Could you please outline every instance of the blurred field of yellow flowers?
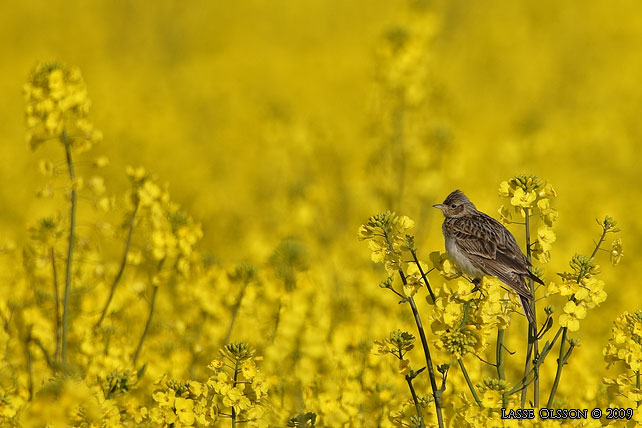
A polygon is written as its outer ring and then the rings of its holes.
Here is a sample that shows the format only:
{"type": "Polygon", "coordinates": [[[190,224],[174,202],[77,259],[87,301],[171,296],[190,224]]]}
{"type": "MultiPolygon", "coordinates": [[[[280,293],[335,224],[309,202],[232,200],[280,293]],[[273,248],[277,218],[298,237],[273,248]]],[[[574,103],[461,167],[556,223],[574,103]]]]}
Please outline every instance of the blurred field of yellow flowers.
{"type": "Polygon", "coordinates": [[[518,427],[519,420],[501,418],[502,408],[603,409],[602,418],[527,420],[521,426],[556,427],[641,426],[642,304],[639,281],[642,234],[641,112],[642,33],[637,2],[380,1],[181,2],[35,1],[0,4],[0,41],[5,59],[1,67],[0,180],[0,426],[15,427],[518,427]],[[440,213],[431,207],[457,187],[512,231],[546,285],[535,289],[539,332],[531,338],[518,301],[496,278],[485,277],[479,289],[459,273],[444,251],[440,213]],[[607,419],[606,407],[626,408],[617,419],[607,419]]]}

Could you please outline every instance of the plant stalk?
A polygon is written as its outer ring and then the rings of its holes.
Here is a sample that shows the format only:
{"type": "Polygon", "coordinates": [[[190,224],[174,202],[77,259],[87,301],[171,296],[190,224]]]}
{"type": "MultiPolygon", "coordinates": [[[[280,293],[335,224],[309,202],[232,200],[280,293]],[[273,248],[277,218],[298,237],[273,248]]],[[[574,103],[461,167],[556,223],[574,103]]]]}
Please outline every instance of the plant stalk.
{"type": "Polygon", "coordinates": [[[436,302],[436,298],[435,295],[432,290],[425,273],[424,272],[422,267],[417,257],[416,252],[413,248],[411,251],[412,255],[415,263],[423,279],[431,298],[434,304],[436,302]]]}
{"type": "Polygon", "coordinates": [[[594,258],[602,243],[605,239],[606,233],[607,235],[607,231],[606,227],[603,227],[603,229],[602,233],[590,258],[592,259],[594,258]]]}
{"type": "Polygon", "coordinates": [[[54,299],[55,321],[55,347],[54,360],[57,362],[60,358],[61,332],[60,300],[59,292],[58,287],[57,270],[56,265],[54,248],[52,246],[50,249],[50,258],[52,266],[52,275],[53,281],[54,299]]]}
{"type": "MultiPolygon", "coordinates": [[[[524,376],[526,376],[530,369],[531,357],[538,358],[539,354],[539,349],[537,335],[537,322],[535,302],[533,298],[532,307],[532,311],[535,319],[533,323],[529,322],[528,329],[528,341],[525,365],[524,376]]],[[[525,212],[525,228],[526,250],[526,257],[529,265],[531,265],[532,259],[530,236],[530,212],[529,208],[524,208],[525,212]]],[[[533,404],[535,408],[539,408],[539,366],[534,366],[533,395],[533,404]]],[[[528,388],[527,386],[522,390],[521,397],[521,408],[525,407],[527,392],[528,388]]],[[[528,284],[533,296],[535,295],[534,283],[532,279],[528,278],[528,284]]]]}
{"type": "MultiPolygon", "coordinates": [[[[498,378],[505,381],[504,358],[503,350],[504,344],[504,340],[505,330],[499,328],[497,333],[496,348],[496,366],[498,378]]],[[[503,408],[506,408],[506,395],[502,393],[502,404],[503,408]]]]}
{"type": "Polygon", "coordinates": [[[477,393],[465,367],[462,359],[458,358],[458,362],[466,381],[469,388],[476,402],[479,407],[482,407],[481,401],[477,393]]]}
{"type": "MultiPolygon", "coordinates": [[[[638,389],[640,389],[640,370],[636,370],[635,373],[635,387],[638,389]]],[[[640,404],[642,401],[639,400],[635,403],[637,407],[640,407],[640,404]]]]}
{"type": "MultiPolygon", "coordinates": [[[[416,304],[413,297],[408,297],[407,300],[411,308],[418,330],[422,344],[426,361],[435,404],[437,418],[439,427],[443,428],[444,424],[442,412],[441,397],[442,392],[437,386],[435,373],[428,345],[425,333],[419,314],[416,304]]],[[[404,285],[407,283],[403,271],[398,270],[404,285]]]]}
{"type": "Polygon", "coordinates": [[[566,340],[567,331],[567,327],[562,327],[562,336],[560,346],[560,350],[558,359],[557,364],[557,368],[556,373],[549,397],[547,403],[547,408],[551,408],[554,398],[556,392],[558,387],[562,372],[563,367],[566,362],[565,361],[564,347],[566,340]]]}
{"type": "Polygon", "coordinates": [[[420,423],[420,428],[424,428],[426,427],[421,410],[418,399],[414,387],[412,383],[412,378],[408,375],[406,375],[405,378],[408,384],[413,400],[420,423]]]}
{"type": "Polygon", "coordinates": [[[69,176],[71,183],[70,208],[70,225],[68,243],[65,284],[63,303],[62,330],[62,337],[61,350],[62,362],[66,364],[67,358],[67,347],[69,320],[69,302],[71,290],[72,270],[72,265],[74,249],[76,215],[77,197],[77,191],[75,187],[75,174],[71,151],[71,143],[65,131],[63,131],[62,136],[63,144],[65,148],[66,158],[69,176]]]}
{"type": "Polygon", "coordinates": [[[150,309],[148,317],[142,334],[133,358],[133,364],[135,365],[142,349],[144,341],[147,335],[152,319],[154,312],[157,295],[159,286],[155,285],[153,288],[151,300],[150,305],[150,309]]]}
{"type": "MultiPolygon", "coordinates": [[[[538,367],[543,364],[548,354],[557,341],[563,329],[564,328],[560,327],[551,342],[547,342],[540,356],[534,364],[534,367],[538,367]]],[[[528,376],[532,374],[535,368],[531,368],[531,369],[512,389],[505,393],[506,396],[508,396],[521,391],[528,385],[533,382],[534,379],[528,380],[528,376]]]]}
{"type": "MultiPolygon", "coordinates": [[[[239,363],[238,359],[236,359],[235,364],[233,381],[233,385],[234,389],[237,385],[238,375],[239,370],[238,363],[239,363]]],[[[236,412],[234,407],[232,405],[231,418],[232,424],[232,428],[236,428],[237,421],[236,420],[236,412]]]]}
{"type": "Polygon", "coordinates": [[[236,319],[248,284],[247,282],[244,282],[240,292],[234,305],[232,312],[232,317],[224,340],[223,345],[227,344],[231,336],[236,319]]]}
{"type": "Polygon", "coordinates": [[[103,321],[107,313],[110,304],[113,298],[116,289],[121,279],[127,263],[127,258],[129,251],[138,208],[138,204],[137,203],[131,215],[128,232],[121,262],[118,272],[114,278],[110,288],[110,293],[104,306],[99,319],[94,328],[98,328],[103,321]]]}

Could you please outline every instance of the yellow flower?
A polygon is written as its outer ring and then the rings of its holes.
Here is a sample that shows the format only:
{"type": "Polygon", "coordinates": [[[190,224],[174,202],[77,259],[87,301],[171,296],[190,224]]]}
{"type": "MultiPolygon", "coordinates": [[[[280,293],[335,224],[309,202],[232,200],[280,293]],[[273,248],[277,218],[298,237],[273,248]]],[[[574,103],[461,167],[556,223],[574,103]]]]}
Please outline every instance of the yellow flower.
{"type": "Polygon", "coordinates": [[[190,395],[194,397],[198,397],[202,394],[203,390],[203,387],[201,383],[194,381],[190,380],[188,383],[190,394],[190,395]]]}
{"type": "Polygon", "coordinates": [[[256,395],[256,399],[258,400],[267,395],[270,387],[270,381],[266,380],[264,376],[259,373],[253,380],[252,389],[256,395]]]}
{"type": "Polygon", "coordinates": [[[495,391],[490,389],[486,389],[482,394],[480,398],[482,403],[482,407],[487,408],[497,408],[501,407],[502,399],[501,393],[499,391],[495,391]]]}
{"type": "Polygon", "coordinates": [[[500,221],[505,225],[509,224],[511,222],[512,216],[510,210],[503,205],[502,204],[498,210],[498,212],[500,216],[500,221]]]}
{"type": "Polygon", "coordinates": [[[141,206],[149,206],[160,198],[161,194],[161,190],[159,186],[151,181],[150,180],[146,180],[143,185],[139,188],[138,193],[139,199],[141,206]]]}
{"type": "Polygon", "coordinates": [[[560,287],[554,282],[550,282],[548,286],[547,287],[547,296],[555,294],[560,293],[560,287]]]}
{"type": "Polygon", "coordinates": [[[512,192],[512,190],[510,185],[508,181],[504,181],[500,183],[498,194],[499,192],[499,196],[503,197],[507,197],[511,196],[512,192]]]}
{"type": "Polygon", "coordinates": [[[430,253],[429,257],[434,268],[438,270],[444,278],[449,279],[453,279],[459,276],[459,273],[450,259],[447,253],[441,253],[437,251],[430,253]]]}
{"type": "Polygon", "coordinates": [[[511,199],[511,203],[513,206],[526,208],[530,207],[535,200],[537,196],[535,191],[526,192],[519,186],[515,191],[513,196],[511,199]]]}
{"type": "Polygon", "coordinates": [[[544,211],[550,209],[550,200],[547,198],[542,198],[537,201],[537,207],[542,211],[544,211]]]}
{"type": "Polygon", "coordinates": [[[105,193],[106,189],[105,183],[103,178],[99,176],[92,176],[88,181],[88,187],[91,192],[96,196],[99,196],[105,193]]]}
{"type": "Polygon", "coordinates": [[[575,331],[579,330],[579,320],[584,319],[587,313],[586,307],[582,304],[579,305],[572,301],[568,301],[564,307],[564,314],[560,315],[559,324],[564,327],[567,327],[569,331],[575,331]]]}
{"type": "Polygon", "coordinates": [[[562,296],[569,296],[575,294],[579,289],[579,285],[576,281],[570,280],[563,280],[559,287],[559,291],[562,296]]]}
{"type": "Polygon", "coordinates": [[[463,315],[462,306],[460,303],[454,302],[450,302],[445,306],[443,316],[443,320],[447,325],[454,326],[457,322],[463,315]]]}
{"type": "Polygon", "coordinates": [[[584,278],[582,281],[583,286],[588,290],[588,296],[584,299],[587,307],[592,308],[604,302],[607,298],[607,294],[604,290],[605,284],[603,280],[598,279],[594,277],[584,278]]]}
{"type": "Polygon", "coordinates": [[[253,360],[249,359],[248,360],[244,362],[241,366],[241,370],[243,374],[243,375],[247,380],[251,380],[255,377],[257,373],[257,369],[256,365],[253,360]]]}
{"type": "Polygon", "coordinates": [[[194,401],[190,399],[178,397],[176,398],[174,406],[176,410],[176,414],[180,422],[187,425],[192,425],[194,422],[194,415],[193,411],[194,405],[194,401]]]}
{"type": "Polygon", "coordinates": [[[223,400],[223,404],[228,407],[232,407],[238,412],[249,409],[251,405],[250,400],[244,395],[242,388],[246,385],[242,384],[240,386],[234,387],[229,389],[224,395],[223,400]]]}
{"type": "Polygon", "coordinates": [[[41,174],[47,177],[49,177],[53,176],[54,170],[54,166],[52,162],[44,159],[39,162],[39,169],[41,174]]]}
{"type": "Polygon", "coordinates": [[[543,251],[548,252],[552,247],[552,243],[556,241],[556,236],[553,231],[551,227],[547,226],[539,226],[537,233],[537,240],[541,247],[543,251]]]}
{"type": "Polygon", "coordinates": [[[97,168],[102,168],[108,165],[109,164],[109,160],[108,157],[104,156],[99,156],[93,161],[92,165],[97,168]]]}
{"type": "Polygon", "coordinates": [[[39,145],[48,140],[56,140],[65,144],[69,143],[73,147],[80,151],[86,150],[101,139],[102,134],[94,128],[88,117],[90,103],[82,76],[77,68],[69,67],[56,63],[38,64],[32,72],[28,82],[24,87],[24,93],[26,104],[27,139],[32,149],[36,149],[39,145]]]}
{"type": "Polygon", "coordinates": [[[152,396],[153,400],[157,402],[161,405],[165,405],[167,404],[172,405],[170,398],[165,392],[161,391],[158,391],[152,394],[152,396]]]}
{"type": "Polygon", "coordinates": [[[610,259],[612,263],[613,266],[616,266],[620,261],[623,255],[621,238],[618,238],[613,241],[612,246],[610,253],[610,259]]]}

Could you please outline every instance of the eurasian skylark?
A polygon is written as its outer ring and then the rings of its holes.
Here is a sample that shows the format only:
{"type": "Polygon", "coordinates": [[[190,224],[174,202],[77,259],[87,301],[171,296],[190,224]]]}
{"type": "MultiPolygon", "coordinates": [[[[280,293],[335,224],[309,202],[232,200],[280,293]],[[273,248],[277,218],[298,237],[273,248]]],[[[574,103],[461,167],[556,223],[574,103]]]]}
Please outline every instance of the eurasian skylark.
{"type": "Polygon", "coordinates": [[[530,324],[536,322],[531,303],[534,297],[526,282],[529,278],[543,285],[543,282],[529,270],[530,264],[520,249],[513,235],[498,221],[482,212],[478,211],[472,202],[459,190],[455,190],[447,197],[443,203],[434,206],[442,211],[445,217],[442,227],[447,252],[457,267],[465,274],[471,276],[476,284],[485,275],[495,276],[502,282],[518,294],[526,316],[530,324]]]}

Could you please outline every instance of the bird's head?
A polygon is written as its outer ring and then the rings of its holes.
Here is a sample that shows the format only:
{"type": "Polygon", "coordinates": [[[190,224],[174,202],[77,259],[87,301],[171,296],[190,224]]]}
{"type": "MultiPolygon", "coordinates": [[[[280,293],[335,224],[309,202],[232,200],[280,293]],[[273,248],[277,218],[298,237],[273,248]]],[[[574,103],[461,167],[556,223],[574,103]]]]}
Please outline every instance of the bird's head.
{"type": "Polygon", "coordinates": [[[440,209],[446,218],[453,218],[460,217],[474,213],[476,209],[474,205],[465,195],[462,191],[456,190],[450,193],[443,203],[433,205],[433,207],[440,209]]]}

